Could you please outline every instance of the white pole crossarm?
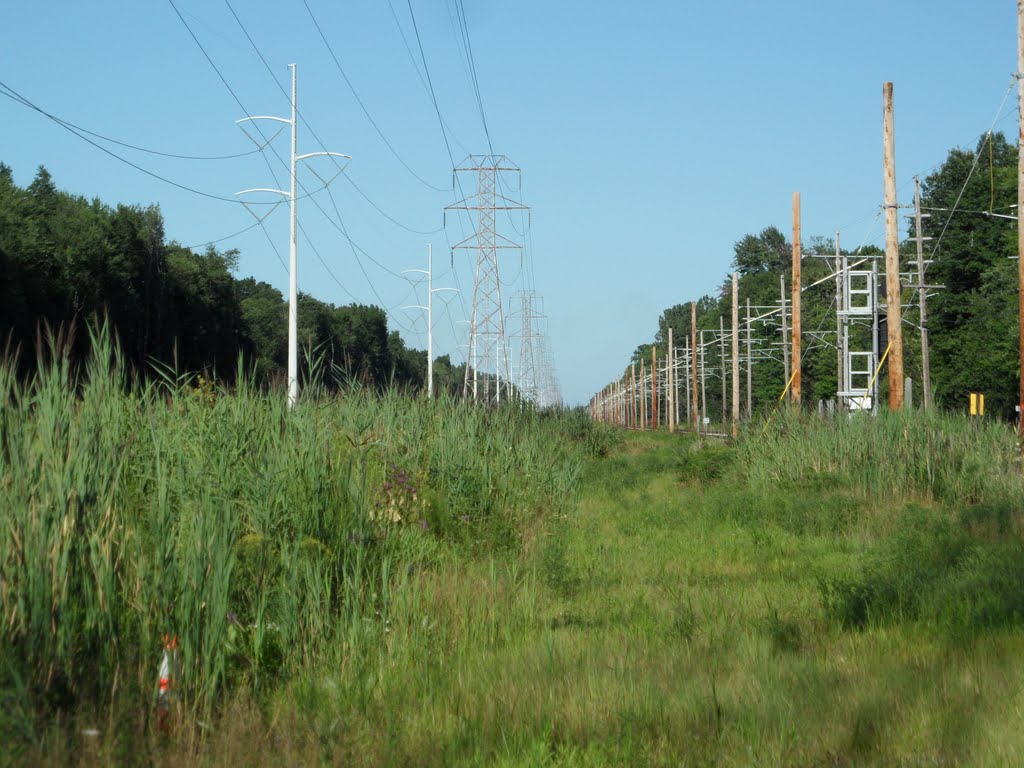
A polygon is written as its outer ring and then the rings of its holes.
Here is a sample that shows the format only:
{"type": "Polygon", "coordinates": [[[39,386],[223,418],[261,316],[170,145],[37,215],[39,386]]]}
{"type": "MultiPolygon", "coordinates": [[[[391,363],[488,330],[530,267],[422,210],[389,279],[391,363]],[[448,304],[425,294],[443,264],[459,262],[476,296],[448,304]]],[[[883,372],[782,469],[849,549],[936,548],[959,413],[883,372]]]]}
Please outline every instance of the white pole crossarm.
{"type": "MultiPolygon", "coordinates": [[[[289,409],[296,404],[298,396],[297,305],[298,301],[297,274],[297,167],[298,161],[320,156],[340,157],[351,161],[350,155],[327,151],[314,152],[298,155],[297,147],[297,65],[290,64],[292,84],[290,118],[268,115],[247,116],[235,121],[243,133],[262,151],[283,129],[279,129],[272,137],[261,144],[245,128],[245,124],[261,120],[267,120],[291,126],[290,154],[290,190],[286,191],[272,188],[255,188],[244,190],[236,194],[267,193],[280,195],[290,202],[290,242],[288,334],[288,389],[287,400],[289,409]]],[[[343,170],[343,166],[336,163],[338,173],[326,180],[314,170],[310,169],[326,188],[343,170]]],[[[246,207],[261,223],[269,214],[260,219],[244,201],[246,207]]],[[[271,212],[280,204],[276,202],[271,212]]]]}
{"type": "Polygon", "coordinates": [[[410,269],[402,270],[403,273],[418,273],[427,275],[428,285],[428,305],[408,305],[401,308],[406,309],[419,309],[427,312],[427,388],[428,398],[433,398],[433,350],[432,341],[433,321],[432,316],[433,294],[444,291],[450,291],[458,293],[457,289],[444,287],[436,289],[432,287],[432,244],[428,244],[428,270],[410,269]]]}

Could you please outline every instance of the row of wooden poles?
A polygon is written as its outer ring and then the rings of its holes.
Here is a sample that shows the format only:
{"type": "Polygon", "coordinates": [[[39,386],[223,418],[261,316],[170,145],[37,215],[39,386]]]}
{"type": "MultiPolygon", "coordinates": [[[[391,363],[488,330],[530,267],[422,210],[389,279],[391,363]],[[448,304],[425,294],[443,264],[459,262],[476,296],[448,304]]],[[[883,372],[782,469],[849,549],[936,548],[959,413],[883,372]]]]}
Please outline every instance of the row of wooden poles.
{"type": "MultiPolygon", "coordinates": [[[[903,406],[903,356],[899,269],[898,234],[895,166],[893,100],[893,84],[887,81],[883,86],[883,171],[886,231],[886,274],[887,296],[898,298],[887,305],[889,410],[901,410],[903,406]]],[[[657,405],[656,352],[655,347],[652,351],[652,369],[651,416],[647,412],[648,396],[642,391],[646,383],[642,362],[640,380],[636,380],[635,365],[623,380],[611,384],[590,400],[592,418],[641,429],[659,428],[659,410],[657,405]]],[[[783,390],[781,399],[788,393],[792,403],[799,405],[801,396],[801,244],[800,193],[793,192],[792,284],[792,317],[790,342],[792,373],[783,390]]],[[[738,280],[734,272],[732,283],[732,300],[733,388],[731,429],[735,437],[739,420],[738,331],[738,280]]],[[[697,380],[696,303],[691,303],[691,344],[693,384],[690,388],[693,429],[700,432],[697,402],[697,380]]],[[[1024,71],[1024,0],[1019,0],[1019,65],[1024,71]]],[[[676,398],[675,367],[671,358],[665,368],[668,378],[666,392],[668,399],[676,398]]],[[[1020,179],[1024,179],[1024,87],[1021,91],[1022,116],[1020,179]]],[[[1024,289],[1021,293],[1021,353],[1024,372],[1024,289]]],[[[674,432],[678,426],[675,407],[668,407],[667,428],[674,432]]],[[[668,354],[670,358],[674,355],[672,331],[669,327],[668,354]]],[[[1021,258],[1020,277],[1024,288],[1024,258],[1021,258]]],[[[1021,399],[1024,403],[1024,374],[1021,378],[1021,399]]],[[[1024,254],[1024,234],[1021,234],[1021,250],[1024,254]]]]}
{"type": "MultiPolygon", "coordinates": [[[[632,429],[661,429],[662,421],[670,433],[681,428],[678,377],[680,368],[673,336],[673,329],[669,326],[665,359],[659,369],[657,347],[652,345],[649,383],[645,360],[641,360],[638,374],[636,364],[631,364],[629,371],[622,379],[610,384],[589,400],[589,410],[592,419],[632,429]],[[664,393],[664,398],[659,398],[661,389],[664,393]]],[[[691,377],[685,386],[690,399],[687,405],[688,418],[695,431],[700,431],[701,411],[698,404],[699,389],[698,380],[698,350],[696,320],[696,302],[691,302],[691,337],[686,351],[690,356],[688,371],[691,377]]],[[[731,426],[733,436],[737,434],[740,416],[738,276],[735,272],[732,277],[732,413],[731,426]]],[[[748,411],[750,396],[750,368],[748,359],[748,411]]]]}
{"type": "MultiPolygon", "coordinates": [[[[900,297],[894,137],[893,84],[887,81],[883,86],[883,166],[886,231],[886,269],[887,297],[900,297]]],[[[1020,375],[1019,380],[1019,398],[1021,417],[1018,422],[1019,437],[1024,447],[1024,218],[1024,146],[1024,83],[1018,82],[1019,119],[1017,185],[1018,215],[1018,286],[1020,375]]],[[[793,257],[792,349],[793,373],[787,385],[792,401],[800,403],[800,267],[799,192],[793,195],[794,218],[793,257]]],[[[901,308],[898,300],[888,308],[889,406],[891,410],[901,410],[903,406],[903,358],[901,308]]],[[[643,413],[637,414],[634,407],[626,416],[628,398],[621,391],[632,383],[621,380],[609,386],[590,401],[593,417],[624,422],[627,417],[636,425],[649,424],[643,413]]],[[[733,275],[733,365],[732,432],[736,433],[739,417],[737,332],[737,282],[733,275]]],[[[1020,82],[1024,77],[1024,0],[1017,0],[1017,27],[1018,51],[1016,76],[1020,82]]],[[[671,329],[669,329],[668,352],[669,357],[667,397],[674,401],[677,390],[673,382],[676,370],[671,359],[674,355],[671,329]]],[[[691,411],[695,429],[699,428],[696,403],[696,366],[695,361],[691,368],[693,375],[691,411]]],[[[696,357],[696,307],[693,303],[691,316],[692,354],[696,357]]],[[[667,409],[668,430],[673,432],[678,426],[675,406],[667,409]]],[[[657,389],[655,385],[653,393],[654,426],[658,427],[657,389]]],[[[652,351],[652,363],[656,372],[656,351],[652,351]]]]}

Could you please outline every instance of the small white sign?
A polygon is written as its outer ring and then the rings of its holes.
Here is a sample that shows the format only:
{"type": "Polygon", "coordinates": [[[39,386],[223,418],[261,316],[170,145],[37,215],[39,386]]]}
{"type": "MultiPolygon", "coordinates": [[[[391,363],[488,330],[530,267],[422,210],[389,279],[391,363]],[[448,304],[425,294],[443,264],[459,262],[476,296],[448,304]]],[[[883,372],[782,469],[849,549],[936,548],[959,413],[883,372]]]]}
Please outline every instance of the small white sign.
{"type": "Polygon", "coordinates": [[[703,423],[706,427],[708,425],[712,422],[711,421],[709,417],[704,417],[703,419],[703,423]]]}

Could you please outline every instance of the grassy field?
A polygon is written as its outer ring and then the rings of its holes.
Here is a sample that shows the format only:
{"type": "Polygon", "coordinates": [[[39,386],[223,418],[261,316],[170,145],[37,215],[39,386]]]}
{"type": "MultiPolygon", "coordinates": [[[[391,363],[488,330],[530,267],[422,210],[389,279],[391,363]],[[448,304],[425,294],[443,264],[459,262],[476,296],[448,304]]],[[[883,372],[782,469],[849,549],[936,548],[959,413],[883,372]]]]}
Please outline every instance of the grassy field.
{"type": "Polygon", "coordinates": [[[1024,763],[1024,490],[1012,433],[1003,426],[923,414],[832,422],[786,414],[729,444],[661,434],[612,433],[574,414],[543,416],[351,392],[343,398],[313,398],[287,415],[276,398],[188,381],[114,394],[118,367],[107,359],[75,386],[56,369],[27,388],[8,380],[1,420],[2,642],[0,760],[21,764],[274,765],[850,765],[1014,765],[1024,763]],[[181,636],[181,682],[166,728],[155,723],[156,669],[165,632],[181,636]]]}

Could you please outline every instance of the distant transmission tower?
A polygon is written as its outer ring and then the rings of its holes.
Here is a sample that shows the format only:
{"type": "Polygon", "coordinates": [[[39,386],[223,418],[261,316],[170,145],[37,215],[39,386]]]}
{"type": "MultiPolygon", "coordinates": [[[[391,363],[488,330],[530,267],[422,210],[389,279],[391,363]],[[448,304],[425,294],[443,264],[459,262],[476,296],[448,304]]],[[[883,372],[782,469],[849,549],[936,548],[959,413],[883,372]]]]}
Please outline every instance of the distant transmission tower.
{"type": "Polygon", "coordinates": [[[543,351],[544,335],[538,327],[538,321],[545,316],[537,309],[540,299],[536,291],[520,291],[518,295],[519,301],[519,369],[516,383],[519,388],[519,396],[526,401],[538,404],[541,391],[541,355],[543,351]]]}
{"type": "Polygon", "coordinates": [[[470,323],[469,357],[464,384],[464,396],[469,396],[471,383],[473,400],[480,399],[480,378],[483,380],[483,402],[490,403],[492,382],[494,387],[493,401],[500,404],[502,379],[506,382],[507,397],[509,377],[508,353],[499,272],[498,253],[504,249],[522,250],[521,245],[499,234],[497,230],[497,211],[529,210],[527,206],[511,200],[498,192],[499,173],[520,173],[520,169],[503,155],[471,155],[459,166],[455,168],[454,173],[476,174],[476,193],[444,209],[475,212],[476,232],[451,247],[457,249],[475,250],[477,254],[472,312],[470,323]]]}

